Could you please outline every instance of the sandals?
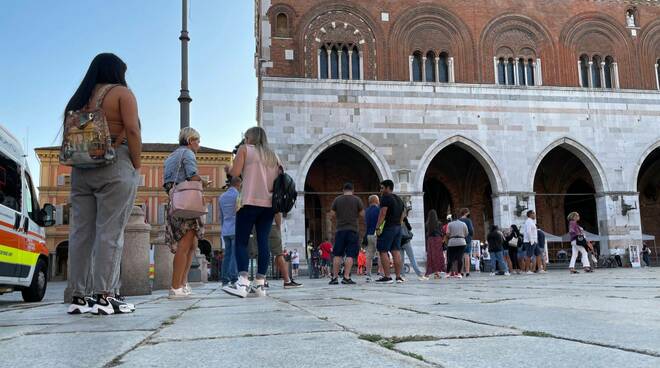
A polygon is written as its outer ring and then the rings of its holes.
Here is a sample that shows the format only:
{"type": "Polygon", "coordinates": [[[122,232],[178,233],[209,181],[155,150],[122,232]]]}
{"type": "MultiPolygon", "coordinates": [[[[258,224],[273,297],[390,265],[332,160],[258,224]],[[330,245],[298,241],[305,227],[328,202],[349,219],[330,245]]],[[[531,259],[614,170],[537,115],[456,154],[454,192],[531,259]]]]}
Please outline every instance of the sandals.
{"type": "Polygon", "coordinates": [[[587,273],[592,273],[594,272],[592,268],[588,267],[590,268],[586,268],[583,270],[587,273]]]}
{"type": "Polygon", "coordinates": [[[579,274],[579,272],[574,269],[569,269],[570,273],[573,274],[579,274]]]}

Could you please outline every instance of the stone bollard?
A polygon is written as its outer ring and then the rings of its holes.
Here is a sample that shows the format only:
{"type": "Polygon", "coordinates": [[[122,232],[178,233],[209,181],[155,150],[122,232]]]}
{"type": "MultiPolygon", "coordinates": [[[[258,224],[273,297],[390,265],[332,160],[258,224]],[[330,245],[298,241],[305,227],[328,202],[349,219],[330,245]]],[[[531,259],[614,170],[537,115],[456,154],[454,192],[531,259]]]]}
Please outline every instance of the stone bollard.
{"type": "Polygon", "coordinates": [[[153,288],[155,290],[166,290],[171,287],[174,255],[170,250],[169,246],[164,242],[164,236],[157,239],[154,243],[154,258],[155,274],[153,288]]]}
{"type": "Polygon", "coordinates": [[[150,234],[151,226],[145,222],[145,215],[144,210],[140,207],[134,206],[131,213],[129,220],[124,232],[124,248],[121,263],[121,294],[126,296],[145,295],[151,294],[151,287],[149,277],[149,269],[150,261],[149,257],[150,247],[150,234]]]}

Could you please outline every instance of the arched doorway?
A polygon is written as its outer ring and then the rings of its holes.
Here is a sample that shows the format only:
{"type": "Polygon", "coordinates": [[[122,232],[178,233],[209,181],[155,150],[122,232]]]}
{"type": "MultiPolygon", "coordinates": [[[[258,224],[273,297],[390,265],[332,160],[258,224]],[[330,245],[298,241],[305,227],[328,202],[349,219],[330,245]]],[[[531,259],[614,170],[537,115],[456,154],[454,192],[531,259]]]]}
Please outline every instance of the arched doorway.
{"type": "Polygon", "coordinates": [[[637,189],[639,193],[640,213],[643,234],[648,235],[655,236],[655,242],[651,240],[646,240],[645,243],[652,248],[656,247],[652,253],[651,259],[657,263],[658,255],[657,242],[660,241],[660,213],[660,148],[655,148],[645,159],[641,166],[637,179],[637,189]]]}
{"type": "Polygon", "coordinates": [[[56,246],[55,257],[55,272],[53,276],[55,280],[68,280],[68,241],[63,241],[56,246]]]}
{"type": "Polygon", "coordinates": [[[458,144],[451,144],[438,152],[430,163],[423,179],[424,203],[425,218],[431,209],[435,209],[440,219],[444,219],[450,213],[456,215],[460,208],[469,208],[474,226],[474,240],[485,240],[487,229],[493,222],[492,189],[490,180],[486,170],[476,157],[458,144]]]}
{"type": "MultiPolygon", "coordinates": [[[[599,234],[595,185],[592,175],[583,161],[571,151],[559,145],[551,150],[544,156],[536,170],[534,181],[535,200],[538,227],[548,233],[559,236],[568,232],[567,215],[572,212],[578,212],[581,218],[580,225],[587,231],[595,234],[599,234]]],[[[558,252],[563,245],[559,243],[548,243],[548,256],[550,261],[556,261],[558,252]]]]}
{"type": "Polygon", "coordinates": [[[325,238],[332,238],[332,228],[328,215],[333,201],[341,192],[343,184],[347,182],[353,182],[355,192],[363,201],[366,207],[369,194],[378,194],[380,178],[379,174],[365,155],[348,143],[340,142],[323,151],[312,163],[305,179],[305,221],[307,241],[312,241],[314,245],[319,245],[325,238]]]}

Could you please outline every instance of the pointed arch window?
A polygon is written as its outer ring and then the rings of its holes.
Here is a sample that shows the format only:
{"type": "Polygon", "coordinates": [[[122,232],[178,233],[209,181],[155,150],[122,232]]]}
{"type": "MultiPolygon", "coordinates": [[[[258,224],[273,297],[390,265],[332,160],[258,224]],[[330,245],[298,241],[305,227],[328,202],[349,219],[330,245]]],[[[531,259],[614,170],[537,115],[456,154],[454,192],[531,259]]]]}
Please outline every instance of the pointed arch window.
{"type": "Polygon", "coordinates": [[[449,56],[447,52],[443,52],[439,54],[438,65],[438,77],[439,82],[446,83],[450,82],[450,75],[449,56]]]}
{"type": "Polygon", "coordinates": [[[347,80],[351,79],[350,78],[349,55],[349,50],[347,46],[344,46],[341,50],[341,78],[339,79],[347,80]]]}
{"type": "Polygon", "coordinates": [[[331,50],[330,59],[330,64],[331,74],[330,79],[339,79],[339,52],[337,48],[338,47],[333,46],[331,50]]]}
{"type": "Polygon", "coordinates": [[[609,55],[603,58],[599,55],[595,55],[591,56],[584,54],[580,56],[578,63],[580,86],[586,88],[595,88],[618,89],[619,87],[618,67],[614,58],[609,55]]]}
{"type": "Polygon", "coordinates": [[[600,56],[596,55],[592,58],[591,70],[592,72],[592,84],[594,88],[602,88],[602,69],[601,60],[600,56]]]}
{"type": "Polygon", "coordinates": [[[515,85],[515,76],[514,59],[510,57],[507,61],[506,68],[506,77],[507,85],[515,85]]]}
{"type": "Polygon", "coordinates": [[[536,84],[536,80],[535,75],[537,66],[533,59],[528,59],[525,65],[527,86],[535,86],[536,84]]]}
{"type": "Polygon", "coordinates": [[[604,87],[609,89],[613,88],[614,85],[613,80],[613,70],[614,66],[613,64],[613,60],[611,56],[607,56],[605,59],[603,66],[604,86],[604,87]]]}
{"type": "Polygon", "coordinates": [[[329,72],[328,63],[328,51],[326,47],[322,46],[319,50],[319,79],[329,79],[329,77],[328,70],[329,72]]]}
{"type": "Polygon", "coordinates": [[[586,55],[582,55],[580,58],[579,62],[580,74],[580,80],[581,86],[587,88],[591,86],[590,81],[589,74],[590,76],[589,57],[586,55]]]}
{"type": "Polygon", "coordinates": [[[506,83],[506,63],[504,58],[500,57],[497,61],[497,84],[501,85],[505,85],[506,83]]]}

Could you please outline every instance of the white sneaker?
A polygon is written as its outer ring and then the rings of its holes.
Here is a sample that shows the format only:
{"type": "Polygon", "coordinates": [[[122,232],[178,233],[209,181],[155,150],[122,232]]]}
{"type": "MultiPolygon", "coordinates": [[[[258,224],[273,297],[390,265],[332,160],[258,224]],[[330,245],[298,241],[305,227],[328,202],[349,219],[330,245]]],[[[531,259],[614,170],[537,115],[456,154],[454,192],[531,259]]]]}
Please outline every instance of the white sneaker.
{"type": "Polygon", "coordinates": [[[506,276],[510,276],[511,275],[510,272],[505,272],[504,275],[506,276]]]}
{"type": "Polygon", "coordinates": [[[265,280],[255,280],[250,288],[247,296],[251,298],[258,297],[265,297],[266,295],[265,284],[265,280]]]}
{"type": "Polygon", "coordinates": [[[184,287],[176,289],[171,288],[169,292],[168,298],[173,299],[179,299],[188,297],[188,294],[186,293],[184,287]]]}
{"type": "Polygon", "coordinates": [[[429,279],[428,277],[423,275],[424,276],[419,276],[418,279],[420,281],[428,281],[429,279]]]}
{"type": "Polygon", "coordinates": [[[192,295],[193,294],[192,290],[187,282],[183,287],[183,291],[188,295],[192,295]]]}
{"type": "Polygon", "coordinates": [[[548,273],[546,272],[548,271],[542,270],[540,271],[539,272],[539,273],[544,274],[548,273]]]}
{"type": "Polygon", "coordinates": [[[533,275],[535,273],[531,271],[527,271],[526,274],[531,275],[533,275]]]}
{"type": "Polygon", "coordinates": [[[456,279],[461,279],[463,278],[462,274],[459,273],[454,276],[456,279]]]}
{"type": "Polygon", "coordinates": [[[247,296],[249,287],[249,282],[247,279],[243,279],[239,278],[239,279],[236,283],[228,285],[222,288],[223,291],[229,294],[237,297],[244,298],[247,296]]]}
{"type": "Polygon", "coordinates": [[[491,272],[490,275],[491,276],[496,276],[496,273],[495,272],[491,272]]]}

